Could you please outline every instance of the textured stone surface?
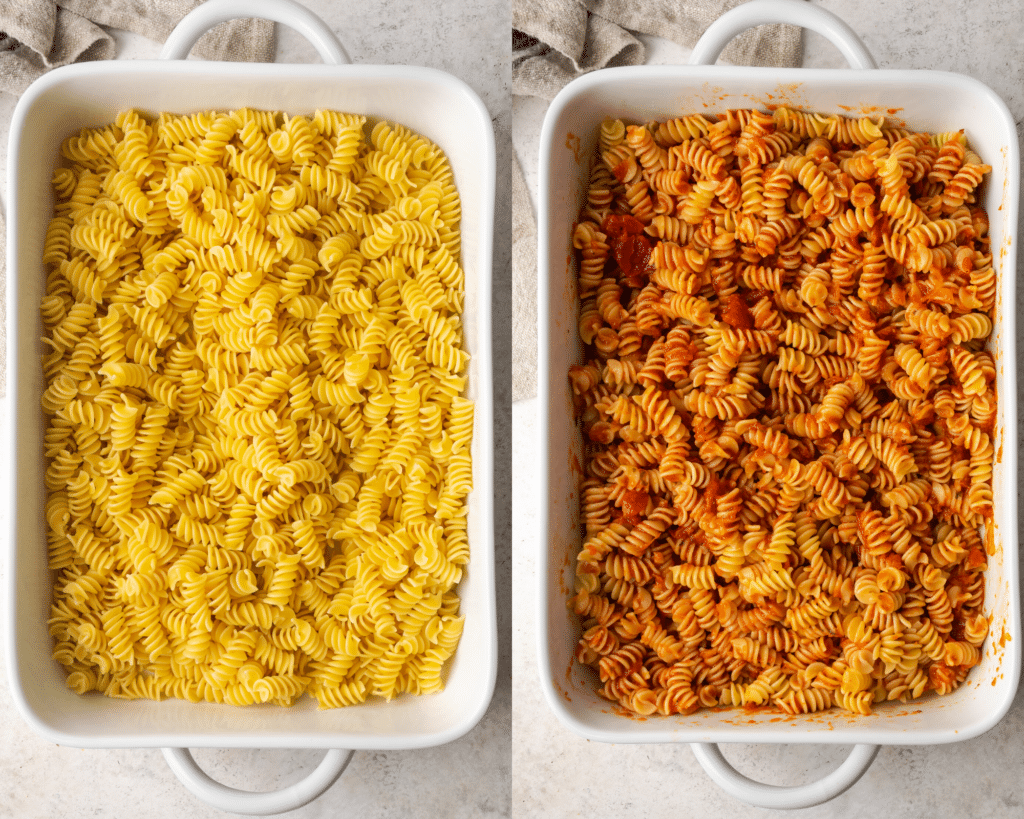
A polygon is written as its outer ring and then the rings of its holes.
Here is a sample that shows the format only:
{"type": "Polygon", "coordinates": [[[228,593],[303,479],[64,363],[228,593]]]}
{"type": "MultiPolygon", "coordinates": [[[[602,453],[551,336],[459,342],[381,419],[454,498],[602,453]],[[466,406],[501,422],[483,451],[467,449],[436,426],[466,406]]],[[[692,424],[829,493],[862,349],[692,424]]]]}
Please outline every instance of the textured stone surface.
{"type": "MultiPolygon", "coordinates": [[[[540,694],[537,678],[534,559],[538,530],[532,513],[541,502],[529,473],[521,470],[514,477],[514,496],[513,777],[513,812],[516,817],[643,816],[652,819],[748,817],[752,819],[777,816],[780,812],[749,808],[732,799],[710,781],[686,745],[611,745],[583,740],[562,726],[553,716],[540,694]]],[[[978,816],[1007,817],[1020,815],[1024,791],[1024,694],[1019,694],[1005,719],[980,738],[945,746],[884,746],[866,775],[848,793],[825,805],[793,814],[803,817],[917,816],[940,817],[978,816]]],[[[815,0],[815,4],[839,14],[859,33],[881,68],[945,70],[970,75],[991,87],[1010,107],[1020,136],[1024,109],[1024,78],[1019,45],[1024,28],[1019,6],[1009,0],[985,3],[864,0],[815,0]]],[[[725,756],[744,774],[771,784],[796,785],[820,778],[840,765],[850,746],[737,744],[724,747],[725,756]]],[[[529,183],[536,185],[537,144],[546,103],[533,99],[514,100],[513,137],[529,183]]],[[[544,434],[538,422],[538,401],[516,403],[513,412],[513,463],[535,464],[534,445],[544,434]]],[[[834,47],[815,34],[806,37],[805,67],[840,68],[846,65],[834,47]]],[[[652,63],[683,62],[688,52],[674,45],[649,40],[652,63]]],[[[1018,270],[1024,261],[1018,250],[1018,270]]]]}
{"type": "MultiPolygon", "coordinates": [[[[432,4],[374,2],[344,5],[326,0],[301,0],[336,32],[356,64],[418,64],[448,71],[468,83],[487,105],[495,127],[499,168],[493,275],[494,279],[495,453],[495,533],[500,641],[498,681],[491,705],[479,725],[462,739],[436,748],[405,752],[357,752],[344,775],[315,803],[287,815],[296,819],[337,816],[478,819],[509,816],[510,804],[511,645],[510,641],[511,509],[510,490],[510,258],[507,238],[511,145],[510,130],[509,7],[504,0],[449,1],[432,4]]],[[[0,680],[0,817],[36,818],[81,815],[112,819],[206,817],[225,816],[196,799],[180,785],[157,750],[84,750],[56,746],[35,735],[16,713],[3,667],[0,680]]],[[[250,790],[271,790],[296,782],[317,765],[323,753],[309,750],[203,750],[195,751],[196,760],[214,778],[230,786],[250,790]]],[[[320,61],[314,49],[296,33],[279,26],[277,63],[320,61]]],[[[117,31],[118,59],[150,59],[158,56],[159,44],[117,31]]],[[[0,177],[4,180],[0,196],[6,195],[6,143],[16,99],[0,94],[0,177]]],[[[0,400],[0,427],[10,419],[8,405],[0,400]]],[[[0,509],[0,527],[6,526],[7,511],[0,509]]],[[[4,664],[6,646],[0,645],[0,665],[4,664]]]]}

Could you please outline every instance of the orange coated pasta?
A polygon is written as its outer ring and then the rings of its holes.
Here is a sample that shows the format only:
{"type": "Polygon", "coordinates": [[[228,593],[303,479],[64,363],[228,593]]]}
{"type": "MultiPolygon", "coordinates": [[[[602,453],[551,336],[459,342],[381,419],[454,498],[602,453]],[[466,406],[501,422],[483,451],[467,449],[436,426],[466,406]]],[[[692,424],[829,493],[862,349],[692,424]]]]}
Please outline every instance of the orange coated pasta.
{"type": "Polygon", "coordinates": [[[985,347],[991,332],[996,289],[986,214],[976,203],[977,188],[991,168],[969,149],[963,132],[934,135],[887,128],[868,117],[855,120],[778,108],[773,114],[749,109],[635,125],[609,119],[601,126],[587,198],[572,237],[579,256],[579,328],[586,359],[569,373],[587,449],[580,504],[584,539],[571,606],[582,622],[576,660],[595,669],[602,696],[637,714],[688,714],[701,707],[757,705],[798,713],[837,707],[866,715],[876,703],[952,692],[979,661],[989,622],[982,611],[986,554],[980,528],[991,524],[995,410],[995,362],[985,347]]]}

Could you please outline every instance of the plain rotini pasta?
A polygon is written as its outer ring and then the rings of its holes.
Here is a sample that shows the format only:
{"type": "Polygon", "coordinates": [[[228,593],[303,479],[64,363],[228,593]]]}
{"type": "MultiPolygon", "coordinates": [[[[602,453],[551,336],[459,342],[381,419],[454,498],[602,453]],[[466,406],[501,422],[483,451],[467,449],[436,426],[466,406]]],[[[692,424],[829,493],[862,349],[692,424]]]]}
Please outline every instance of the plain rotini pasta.
{"type": "Polygon", "coordinates": [[[583,539],[570,606],[582,621],[576,659],[596,671],[600,694],[633,714],[688,714],[703,706],[763,706],[794,715],[836,707],[867,715],[876,703],[952,692],[980,660],[988,622],[982,611],[992,523],[996,401],[994,360],[984,347],[993,329],[995,278],[985,213],[977,204],[977,188],[990,168],[968,149],[962,132],[933,136],[881,128],[881,122],[778,108],[771,115],[750,109],[636,125],[608,120],[601,127],[589,194],[571,238],[579,263],[579,328],[586,359],[568,373],[587,450],[580,493],[583,539]]]}
{"type": "Polygon", "coordinates": [[[48,549],[55,580],[49,628],[72,690],[118,697],[288,705],[307,692],[325,708],[441,690],[445,663],[457,647],[463,623],[455,590],[469,562],[465,500],[472,489],[470,454],[474,404],[464,397],[469,357],[462,344],[463,275],[458,263],[460,207],[450,168],[439,147],[401,126],[330,111],[307,116],[247,110],[147,117],[133,110],[63,142],[66,165],[54,172],[55,209],[42,257],[49,270],[43,303],[46,436],[48,549]]]}

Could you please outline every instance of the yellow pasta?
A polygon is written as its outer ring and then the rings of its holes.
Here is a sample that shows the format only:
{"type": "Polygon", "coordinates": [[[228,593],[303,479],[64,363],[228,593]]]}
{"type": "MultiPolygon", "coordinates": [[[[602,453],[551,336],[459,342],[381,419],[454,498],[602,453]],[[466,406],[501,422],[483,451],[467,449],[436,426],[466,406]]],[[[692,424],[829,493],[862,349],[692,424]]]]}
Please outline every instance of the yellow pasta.
{"type": "Polygon", "coordinates": [[[597,671],[600,695],[639,715],[689,713],[701,707],[759,705],[793,714],[837,707],[865,715],[876,703],[951,692],[980,661],[987,621],[982,613],[987,552],[981,528],[992,529],[996,399],[994,362],[984,346],[991,333],[996,284],[986,214],[976,203],[976,189],[990,168],[964,147],[963,132],[938,136],[884,130],[872,118],[854,120],[782,109],[730,111],[717,122],[701,115],[639,126],[609,120],[601,125],[591,187],[572,238],[579,260],[580,333],[586,360],[569,372],[588,451],[580,494],[583,535],[572,607],[582,620],[576,659],[597,671]]]}
{"type": "Polygon", "coordinates": [[[49,272],[41,311],[47,332],[42,409],[51,418],[46,437],[50,567],[56,572],[50,629],[72,690],[118,697],[288,705],[307,692],[324,708],[441,690],[443,665],[456,648],[462,627],[455,591],[468,560],[465,499],[471,489],[472,402],[462,397],[468,363],[461,332],[462,272],[457,263],[460,207],[446,158],[437,146],[401,126],[323,110],[310,117],[245,110],[147,118],[134,111],[65,141],[61,150],[69,165],[54,173],[55,210],[43,249],[49,272]]]}

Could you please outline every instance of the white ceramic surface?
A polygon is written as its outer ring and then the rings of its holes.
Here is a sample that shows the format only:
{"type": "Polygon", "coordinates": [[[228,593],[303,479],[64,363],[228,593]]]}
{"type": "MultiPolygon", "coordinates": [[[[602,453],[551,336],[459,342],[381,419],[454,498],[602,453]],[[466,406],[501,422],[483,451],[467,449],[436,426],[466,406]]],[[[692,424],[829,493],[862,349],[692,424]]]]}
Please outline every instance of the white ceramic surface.
{"type": "Polygon", "coordinates": [[[547,482],[541,488],[547,527],[541,522],[537,609],[541,684],[550,707],[569,728],[590,739],[619,743],[692,742],[779,742],[915,744],[951,742],[976,736],[992,727],[1011,706],[1020,670],[1016,492],[1016,393],[1014,339],[1014,274],[1019,166],[1014,122],[1002,101],[980,83],[960,75],[915,71],[848,71],[753,69],[715,66],[687,68],[651,67],[604,70],[570,84],[549,108],[540,137],[539,206],[540,404],[547,435],[547,482]],[[579,542],[576,486],[582,446],[572,416],[566,371],[580,356],[575,328],[574,267],[569,239],[584,193],[597,126],[606,115],[638,122],[695,111],[716,112],[735,107],[765,106],[769,101],[822,112],[883,111],[922,130],[941,131],[965,127],[970,142],[995,169],[984,193],[1001,280],[994,344],[999,365],[1001,461],[996,465],[996,554],[989,563],[986,608],[993,615],[992,634],[981,665],[953,696],[878,707],[874,716],[857,718],[833,712],[779,720],[772,714],[699,713],[689,717],[634,720],[618,715],[596,695],[592,675],[571,661],[577,626],[564,610],[579,542]]]}
{"type": "Polygon", "coordinates": [[[12,120],[8,194],[8,382],[14,416],[7,442],[13,455],[5,464],[5,487],[10,511],[5,602],[10,689],[26,720],[50,741],[82,747],[131,747],[182,746],[412,749],[449,742],[471,730],[486,710],[494,688],[497,658],[492,499],[492,441],[490,288],[495,175],[493,132],[489,115],[477,96],[461,81],[439,71],[388,66],[295,66],[186,62],[139,62],[81,64],[48,74],[23,96],[12,120]],[[387,118],[402,123],[439,143],[450,159],[463,202],[463,264],[467,276],[466,345],[472,356],[467,395],[477,403],[473,447],[475,488],[469,500],[469,533],[473,556],[459,589],[467,626],[442,693],[319,713],[310,702],[288,709],[261,707],[246,709],[174,701],[129,703],[95,696],[79,697],[65,688],[62,671],[51,659],[45,625],[51,578],[45,564],[41,444],[38,303],[42,286],[41,245],[52,201],[48,186],[61,138],[84,126],[110,122],[122,108],[137,107],[150,112],[237,108],[245,105],[304,113],[320,107],[365,113],[372,120],[387,118]]]}

